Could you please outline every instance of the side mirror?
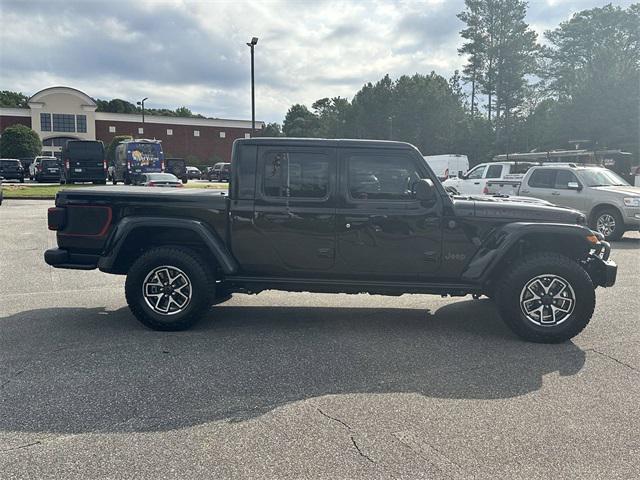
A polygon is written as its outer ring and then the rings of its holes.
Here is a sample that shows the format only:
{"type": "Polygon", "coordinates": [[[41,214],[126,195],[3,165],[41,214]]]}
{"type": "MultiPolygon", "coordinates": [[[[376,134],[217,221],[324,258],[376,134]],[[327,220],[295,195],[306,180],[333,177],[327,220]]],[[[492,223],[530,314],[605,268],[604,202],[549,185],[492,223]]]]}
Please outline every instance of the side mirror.
{"type": "Polygon", "coordinates": [[[419,179],[414,185],[414,193],[417,199],[423,202],[428,202],[434,200],[436,196],[436,189],[433,183],[430,179],[419,179]]]}
{"type": "Polygon", "coordinates": [[[463,178],[464,176],[464,172],[461,170],[458,171],[458,176],[459,178],[463,178]]]}
{"type": "Polygon", "coordinates": [[[567,187],[568,189],[573,190],[579,191],[583,188],[581,186],[578,182],[568,182],[567,187]]]}

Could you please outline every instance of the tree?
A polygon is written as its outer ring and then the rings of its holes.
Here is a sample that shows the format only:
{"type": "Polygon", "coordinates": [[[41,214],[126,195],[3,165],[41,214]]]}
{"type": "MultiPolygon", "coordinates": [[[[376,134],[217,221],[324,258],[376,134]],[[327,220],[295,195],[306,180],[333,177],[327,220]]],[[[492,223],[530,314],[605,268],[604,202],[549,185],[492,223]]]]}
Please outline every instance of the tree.
{"type": "Polygon", "coordinates": [[[28,101],[29,97],[19,92],[16,92],[5,90],[0,91],[0,107],[9,108],[28,108],[28,101]]]}
{"type": "Polygon", "coordinates": [[[123,141],[132,139],[132,137],[128,135],[118,135],[113,137],[106,150],[106,156],[108,164],[113,164],[115,160],[115,150],[118,144],[123,141]]]}
{"type": "Polygon", "coordinates": [[[281,131],[281,127],[278,123],[272,122],[274,123],[268,123],[262,131],[262,136],[267,137],[279,137],[283,136],[282,129],[281,131]]]}
{"type": "Polygon", "coordinates": [[[460,34],[466,41],[458,51],[459,55],[468,55],[468,59],[466,64],[463,69],[463,80],[468,83],[471,83],[471,115],[473,116],[476,109],[476,87],[480,82],[483,74],[485,50],[485,40],[482,28],[483,0],[465,0],[465,10],[457,15],[459,19],[467,24],[467,28],[463,29],[460,34]]]}
{"type": "Polygon", "coordinates": [[[629,149],[637,155],[640,151],[639,121],[640,87],[640,4],[634,4],[625,9],[608,5],[579,12],[555,29],[544,34],[550,44],[543,51],[545,61],[541,73],[550,97],[557,101],[558,111],[556,116],[564,141],[577,138],[591,140],[600,147],[620,147],[629,149]]]}
{"type": "Polygon", "coordinates": [[[318,120],[318,136],[324,138],[337,138],[344,136],[345,126],[351,105],[347,99],[338,97],[332,98],[325,98],[318,100],[312,104],[312,108],[318,120]]]}
{"type": "Polygon", "coordinates": [[[319,118],[305,106],[300,104],[295,104],[288,110],[283,123],[283,131],[286,137],[319,137],[318,133],[319,129],[319,118]]]}
{"type": "Polygon", "coordinates": [[[33,158],[41,153],[42,145],[41,141],[36,132],[24,125],[17,124],[8,127],[3,131],[0,140],[0,157],[7,158],[33,158]]]}

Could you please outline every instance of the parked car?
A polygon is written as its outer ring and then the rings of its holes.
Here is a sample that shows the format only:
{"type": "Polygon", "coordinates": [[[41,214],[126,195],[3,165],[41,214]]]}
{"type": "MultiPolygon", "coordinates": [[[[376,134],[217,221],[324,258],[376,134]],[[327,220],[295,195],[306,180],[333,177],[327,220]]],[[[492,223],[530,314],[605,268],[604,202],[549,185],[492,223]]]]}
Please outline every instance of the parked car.
{"type": "Polygon", "coordinates": [[[23,184],[25,175],[24,170],[21,163],[18,159],[0,159],[0,176],[4,177],[5,180],[17,180],[23,184]]]}
{"type": "Polygon", "coordinates": [[[60,172],[60,163],[57,158],[53,157],[44,157],[39,162],[36,170],[34,179],[38,182],[44,182],[48,181],[53,182],[59,182],[61,173],[60,172]]]}
{"type": "Polygon", "coordinates": [[[185,184],[188,182],[188,179],[186,163],[184,159],[176,158],[165,159],[165,172],[175,175],[177,178],[181,179],[182,183],[185,184]]]}
{"type": "Polygon", "coordinates": [[[594,166],[583,166],[572,164],[550,164],[531,168],[521,181],[513,181],[506,183],[499,181],[490,181],[487,186],[490,191],[498,193],[510,193],[535,197],[550,201],[555,204],[572,208],[582,212],[587,216],[590,227],[601,233],[608,240],[617,240],[628,230],[640,230],[640,187],[632,186],[614,172],[604,167],[594,166]]]}
{"type": "Polygon", "coordinates": [[[229,182],[231,169],[230,166],[232,164],[225,162],[217,163],[207,171],[207,177],[208,181],[225,182],[229,182]]]}
{"type": "Polygon", "coordinates": [[[178,330],[190,327],[207,312],[212,304],[223,302],[233,293],[257,293],[268,289],[333,293],[363,293],[391,295],[414,293],[463,296],[484,294],[495,300],[504,321],[522,338],[537,342],[562,342],[578,334],[589,322],[595,307],[595,288],[613,286],[618,268],[609,258],[610,248],[600,235],[585,226],[585,215],[570,209],[509,201],[457,200],[448,195],[417,149],[407,143],[360,140],[253,138],[234,141],[229,199],[212,191],[193,189],[67,189],[58,193],[55,207],[48,210],[48,228],[57,231],[58,248],[45,251],[45,262],[57,268],[95,269],[126,276],[125,295],[131,311],[144,325],[157,330],[178,330]],[[380,186],[367,198],[356,198],[352,193],[360,191],[359,178],[376,177],[380,186]]]}
{"type": "MultiPolygon", "coordinates": [[[[38,156],[30,163],[28,173],[29,173],[29,177],[32,181],[33,180],[35,179],[38,171],[38,168],[41,162],[46,159],[49,160],[57,160],[56,157],[46,156],[38,156]]],[[[55,180],[58,182],[59,178],[55,180]]]]}
{"type": "Polygon", "coordinates": [[[461,176],[469,170],[469,163],[466,155],[454,154],[444,154],[438,155],[423,156],[431,168],[441,181],[443,181],[449,178],[456,178],[461,176]]]}
{"type": "Polygon", "coordinates": [[[191,166],[187,166],[186,168],[188,179],[200,179],[202,175],[202,172],[196,167],[191,166]]]}
{"type": "Polygon", "coordinates": [[[60,184],[72,184],[78,182],[91,182],[95,184],[105,184],[107,177],[107,165],[104,146],[102,141],[78,140],[68,140],[62,148],[62,161],[60,179],[59,177],[60,184]]]}
{"type": "Polygon", "coordinates": [[[167,173],[146,173],[141,175],[140,180],[140,185],[144,186],[155,187],[183,187],[182,181],[178,179],[175,175],[167,173]]]}
{"type": "Polygon", "coordinates": [[[120,143],[116,146],[114,163],[109,170],[109,180],[115,185],[119,182],[123,182],[125,185],[136,184],[140,183],[141,175],[145,173],[161,173],[165,171],[165,167],[164,154],[160,140],[137,139],[139,140],[126,140],[120,143]]]}
{"type": "Polygon", "coordinates": [[[527,162],[492,162],[477,165],[466,173],[456,178],[449,178],[442,183],[446,186],[452,186],[462,194],[475,194],[488,193],[485,188],[488,180],[493,179],[521,179],[529,168],[536,164],[527,162]]]}

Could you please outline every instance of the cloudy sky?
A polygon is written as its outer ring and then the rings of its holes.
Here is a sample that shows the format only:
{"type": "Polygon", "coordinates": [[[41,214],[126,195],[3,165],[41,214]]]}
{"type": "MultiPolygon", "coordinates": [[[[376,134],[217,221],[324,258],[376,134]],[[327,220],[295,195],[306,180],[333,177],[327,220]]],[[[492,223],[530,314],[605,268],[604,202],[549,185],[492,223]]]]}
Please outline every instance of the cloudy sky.
{"type": "MultiPolygon", "coordinates": [[[[146,96],[148,106],[174,108],[185,105],[195,112],[222,118],[250,118],[249,49],[245,44],[253,36],[259,37],[256,53],[256,117],[261,120],[281,122],[289,106],[294,103],[310,104],[318,98],[341,95],[350,99],[365,82],[375,81],[388,72],[393,78],[403,74],[436,72],[447,77],[465,61],[457,55],[462,24],[455,16],[463,7],[463,0],[364,0],[338,1],[324,0],[270,1],[108,0],[0,0],[0,90],[15,90],[30,95],[47,86],[65,85],[77,88],[98,99],[122,98],[132,101],[146,96]]],[[[602,0],[530,0],[528,21],[539,34],[565,20],[577,11],[609,3],[602,0]]],[[[624,0],[613,4],[627,5],[633,2],[624,0]]]]}

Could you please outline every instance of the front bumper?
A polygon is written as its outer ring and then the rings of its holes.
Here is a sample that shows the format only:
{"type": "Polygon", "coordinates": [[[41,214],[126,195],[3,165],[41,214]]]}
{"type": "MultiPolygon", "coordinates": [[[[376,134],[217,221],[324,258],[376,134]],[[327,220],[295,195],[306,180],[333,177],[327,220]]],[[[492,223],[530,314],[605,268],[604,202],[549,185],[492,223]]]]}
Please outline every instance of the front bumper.
{"type": "Polygon", "coordinates": [[[610,287],[614,285],[617,277],[617,264],[609,259],[611,248],[609,243],[601,240],[595,246],[589,254],[585,262],[585,267],[595,286],[610,287]]]}

